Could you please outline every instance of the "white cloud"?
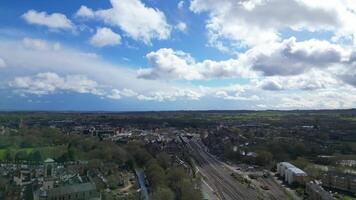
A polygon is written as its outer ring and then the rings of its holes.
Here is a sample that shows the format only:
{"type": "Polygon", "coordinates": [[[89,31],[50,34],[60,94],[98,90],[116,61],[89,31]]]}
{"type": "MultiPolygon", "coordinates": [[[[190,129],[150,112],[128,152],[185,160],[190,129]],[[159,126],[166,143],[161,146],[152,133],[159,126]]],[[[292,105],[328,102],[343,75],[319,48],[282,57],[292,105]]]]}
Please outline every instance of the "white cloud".
{"type": "Polygon", "coordinates": [[[75,15],[78,17],[80,17],[91,18],[95,16],[95,14],[93,10],[83,5],[82,5],[78,11],[77,11],[75,15]]]}
{"type": "Polygon", "coordinates": [[[327,72],[318,69],[318,70],[314,69],[307,73],[295,76],[287,76],[289,77],[282,76],[278,76],[268,77],[256,82],[257,87],[261,88],[265,90],[275,91],[288,90],[313,90],[324,89],[328,88],[339,87],[343,85],[340,79],[339,81],[334,75],[327,72]]]}
{"type": "Polygon", "coordinates": [[[90,44],[97,47],[112,46],[121,44],[121,37],[119,34],[115,33],[109,28],[103,27],[105,28],[98,28],[95,34],[90,40],[90,44]]]}
{"type": "Polygon", "coordinates": [[[187,28],[187,27],[186,23],[182,22],[180,22],[176,25],[176,29],[178,29],[180,31],[185,32],[187,28]]]}
{"type": "Polygon", "coordinates": [[[121,99],[123,97],[134,97],[138,96],[138,94],[132,90],[130,89],[124,88],[123,90],[113,89],[110,94],[107,95],[108,98],[113,99],[121,99]]]}
{"type": "Polygon", "coordinates": [[[63,14],[59,13],[48,14],[45,12],[39,12],[35,10],[30,10],[23,14],[22,17],[27,23],[37,25],[46,26],[51,29],[73,29],[74,27],[73,23],[63,14]]]}
{"type": "Polygon", "coordinates": [[[81,75],[69,75],[62,77],[55,73],[48,72],[46,73],[39,73],[33,77],[27,76],[21,77],[17,77],[12,81],[8,84],[12,87],[20,90],[21,92],[26,93],[39,95],[50,94],[55,92],[59,90],[62,91],[68,91],[82,93],[88,93],[98,95],[100,94],[100,89],[98,83],[94,81],[89,79],[85,76],[81,75]]]}
{"type": "Polygon", "coordinates": [[[147,68],[139,70],[139,77],[150,79],[177,79],[194,80],[205,79],[228,78],[254,78],[258,76],[294,76],[303,74],[313,69],[319,69],[325,72],[329,72],[336,75],[351,73],[354,53],[350,49],[324,41],[314,39],[301,42],[297,42],[295,38],[291,38],[285,40],[280,43],[277,42],[266,45],[259,45],[239,55],[238,58],[221,61],[204,60],[201,62],[197,62],[187,53],[170,49],[159,49],[158,51],[147,54],[150,68],[147,68]]]}
{"type": "Polygon", "coordinates": [[[228,92],[224,91],[219,91],[217,92],[216,93],[216,97],[221,98],[226,100],[230,100],[247,101],[257,101],[261,99],[256,95],[248,96],[241,96],[241,95],[237,93],[238,94],[229,94],[228,92]]]}
{"type": "Polygon", "coordinates": [[[200,79],[201,75],[196,68],[189,66],[194,62],[190,56],[190,55],[185,53],[181,51],[175,51],[171,49],[167,49],[163,48],[165,49],[160,49],[156,52],[152,52],[146,55],[147,58],[151,67],[150,69],[139,70],[139,77],[143,78],[152,79],[184,79],[191,80],[196,79],[200,79]]]}
{"type": "Polygon", "coordinates": [[[297,42],[295,38],[290,38],[278,43],[278,42],[255,47],[242,54],[241,55],[241,62],[255,70],[264,73],[262,74],[267,76],[282,75],[296,75],[301,74],[313,68],[326,68],[338,64],[346,64],[350,59],[350,51],[338,45],[332,44],[326,41],[312,40],[297,42]]]}
{"type": "Polygon", "coordinates": [[[157,91],[147,95],[142,95],[142,94],[137,96],[137,99],[143,101],[156,101],[160,102],[169,101],[175,101],[184,99],[187,100],[198,100],[205,95],[205,94],[200,91],[196,90],[188,89],[176,88],[169,91],[164,92],[162,91],[157,91]]]}
{"type": "Polygon", "coordinates": [[[169,39],[172,27],[167,23],[164,13],[157,9],[148,7],[143,3],[139,0],[110,0],[113,8],[95,11],[93,17],[91,10],[87,8],[82,6],[77,13],[82,13],[80,14],[82,17],[93,18],[103,20],[106,24],[118,27],[127,34],[127,35],[136,40],[140,40],[146,43],[146,44],[150,44],[152,39],[158,39],[160,40],[169,39]]]}
{"type": "Polygon", "coordinates": [[[182,0],[180,1],[179,1],[177,5],[178,9],[182,9],[184,6],[184,1],[182,0]]]}
{"type": "MultiPolygon", "coordinates": [[[[184,52],[171,49],[159,49],[158,51],[147,54],[147,58],[149,63],[149,68],[142,69],[138,71],[140,78],[153,79],[176,79],[195,80],[208,79],[231,78],[255,78],[259,76],[265,77],[274,76],[293,76],[302,75],[314,69],[320,69],[321,74],[323,73],[337,75],[341,75],[350,74],[355,67],[352,67],[355,53],[349,48],[323,41],[313,39],[300,42],[297,42],[295,38],[291,38],[282,41],[254,47],[247,51],[239,54],[237,58],[220,61],[204,60],[201,62],[197,62],[188,54],[184,52]]],[[[273,86],[271,81],[268,86],[278,88],[275,81],[273,86]]]]}
{"type": "MultiPolygon", "coordinates": [[[[66,91],[73,92],[84,92],[106,98],[117,99],[127,97],[143,100],[141,97],[153,97],[152,94],[161,94],[166,97],[165,100],[172,96],[171,92],[175,90],[176,99],[194,99],[192,93],[186,92],[176,92],[180,87],[173,83],[168,84],[159,80],[150,80],[138,79],[136,70],[120,66],[110,64],[102,60],[101,57],[91,53],[81,51],[63,46],[59,49],[47,48],[36,49],[32,47],[26,47],[21,40],[0,40],[0,55],[6,62],[8,67],[3,69],[0,75],[0,87],[11,87],[10,91],[43,95],[66,91]],[[2,85],[6,82],[6,86],[2,85]]],[[[49,41],[40,40],[50,47],[53,43],[49,41]]],[[[156,97],[157,100],[161,98],[156,97]]]]}
{"type": "Polygon", "coordinates": [[[57,43],[49,43],[46,41],[41,39],[29,38],[25,37],[22,42],[25,48],[31,49],[34,50],[40,50],[44,51],[51,50],[59,50],[61,47],[60,43],[56,42],[57,43]]]}
{"type": "Polygon", "coordinates": [[[289,29],[295,31],[322,32],[329,31],[333,32],[335,39],[346,37],[350,37],[355,40],[356,28],[352,24],[356,21],[355,4],[348,0],[331,0],[327,1],[319,0],[312,1],[308,0],[293,0],[289,1],[281,0],[224,0],[220,1],[212,0],[191,0],[190,8],[194,13],[208,12],[209,18],[206,22],[210,43],[213,45],[221,45],[225,39],[231,40],[235,44],[232,46],[239,46],[243,45],[252,46],[278,41],[283,30],[289,29]]]}
{"type": "Polygon", "coordinates": [[[0,59],[0,68],[5,68],[7,65],[5,61],[1,58],[0,59]]]}
{"type": "Polygon", "coordinates": [[[234,77],[253,76],[249,70],[250,69],[245,68],[240,65],[238,60],[230,59],[232,60],[222,61],[218,62],[210,60],[206,60],[202,62],[197,62],[188,54],[184,52],[180,51],[175,51],[171,49],[167,49],[159,49],[158,51],[147,54],[147,58],[149,62],[150,68],[142,69],[138,71],[139,77],[149,79],[182,79],[189,80],[223,78],[234,77]]]}
{"type": "MultiPolygon", "coordinates": [[[[285,40],[280,43],[276,42],[268,45],[259,45],[241,54],[235,59],[220,61],[205,60],[198,62],[187,53],[170,49],[159,49],[158,51],[147,54],[148,63],[150,68],[140,69],[137,77],[147,79],[180,80],[200,80],[207,79],[236,78],[246,78],[250,80],[250,86],[258,90],[277,91],[283,92],[288,91],[308,91],[342,87],[348,84],[356,88],[356,75],[355,54],[352,49],[325,41],[315,40],[315,39],[297,42],[295,38],[291,38],[285,40]]],[[[229,92],[225,90],[217,90],[218,98],[241,100],[258,100],[255,95],[241,95],[235,92],[229,92]]],[[[207,92],[211,94],[214,92],[207,92]]]]}
{"type": "Polygon", "coordinates": [[[313,92],[308,92],[296,94],[297,93],[286,95],[278,96],[279,105],[268,106],[277,109],[347,109],[354,108],[356,104],[356,91],[354,88],[340,87],[338,88],[330,88],[323,90],[318,91],[317,93],[313,92]]]}
{"type": "MultiPolygon", "coordinates": [[[[91,94],[102,98],[119,99],[129,98],[133,101],[156,101],[160,102],[181,101],[190,101],[189,104],[180,104],[182,109],[186,105],[196,105],[200,108],[239,109],[299,109],[332,108],[350,108],[356,106],[355,62],[353,50],[341,46],[312,40],[301,42],[291,40],[285,41],[280,44],[276,43],[268,48],[259,46],[251,49],[248,53],[242,53],[238,58],[222,61],[205,60],[198,62],[187,53],[170,49],[161,49],[155,52],[151,52],[147,56],[151,68],[146,69],[146,78],[152,78],[157,80],[139,79],[135,70],[107,63],[101,57],[91,53],[77,50],[64,45],[59,48],[54,48],[55,43],[44,40],[27,38],[27,46],[24,40],[0,40],[0,54],[2,59],[6,61],[6,68],[2,69],[0,76],[1,84],[10,82],[9,90],[15,92],[41,95],[71,92],[91,94]],[[215,87],[198,86],[190,82],[174,81],[176,79],[194,80],[199,79],[235,78],[246,77],[253,79],[242,85],[235,84],[227,86],[215,87]],[[276,67],[270,63],[282,63],[275,72],[283,71],[283,62],[277,62],[278,58],[282,60],[287,67],[290,63],[300,63],[310,66],[299,73],[266,73],[260,68],[256,68],[255,63],[267,64],[272,68],[276,67]],[[267,85],[271,82],[275,83],[275,88],[267,85]],[[278,92],[272,90],[278,88],[278,92]]],[[[3,84],[0,88],[5,88],[3,84]]]]}

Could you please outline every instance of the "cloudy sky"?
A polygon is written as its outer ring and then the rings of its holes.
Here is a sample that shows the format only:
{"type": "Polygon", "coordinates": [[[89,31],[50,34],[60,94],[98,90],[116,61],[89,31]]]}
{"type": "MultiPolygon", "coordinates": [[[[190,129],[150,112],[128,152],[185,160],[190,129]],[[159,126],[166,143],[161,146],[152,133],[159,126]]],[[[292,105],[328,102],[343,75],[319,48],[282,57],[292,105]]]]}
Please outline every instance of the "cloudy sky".
{"type": "Polygon", "coordinates": [[[167,110],[188,110],[245,109],[254,110],[277,109],[328,109],[356,107],[356,1],[351,0],[162,0],[1,0],[0,4],[0,110],[93,110],[116,111],[167,110]]]}

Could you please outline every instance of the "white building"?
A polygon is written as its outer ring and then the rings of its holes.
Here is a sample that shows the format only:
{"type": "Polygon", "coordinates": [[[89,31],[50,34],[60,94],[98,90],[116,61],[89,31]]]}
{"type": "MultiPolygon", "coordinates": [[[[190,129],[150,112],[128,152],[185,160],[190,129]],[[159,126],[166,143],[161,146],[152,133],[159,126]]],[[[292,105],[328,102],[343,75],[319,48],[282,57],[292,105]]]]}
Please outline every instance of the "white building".
{"type": "Polygon", "coordinates": [[[277,173],[282,177],[286,176],[285,175],[285,171],[289,168],[291,168],[295,167],[295,166],[287,162],[280,162],[282,163],[278,163],[277,166],[277,173]]]}
{"type": "Polygon", "coordinates": [[[284,177],[284,180],[289,184],[297,183],[302,184],[304,184],[306,180],[307,176],[307,174],[302,170],[287,162],[282,162],[277,164],[277,170],[278,174],[282,177],[284,177]]]}

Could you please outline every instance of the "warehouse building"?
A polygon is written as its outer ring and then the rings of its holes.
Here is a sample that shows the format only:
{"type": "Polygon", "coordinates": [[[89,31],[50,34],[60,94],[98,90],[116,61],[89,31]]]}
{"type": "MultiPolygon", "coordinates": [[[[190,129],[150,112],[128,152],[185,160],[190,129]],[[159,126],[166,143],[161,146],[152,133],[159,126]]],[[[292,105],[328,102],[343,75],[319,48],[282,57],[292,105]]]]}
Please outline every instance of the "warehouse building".
{"type": "Polygon", "coordinates": [[[279,175],[279,176],[283,177],[286,182],[291,185],[294,184],[305,184],[307,178],[307,174],[302,170],[287,162],[282,162],[277,164],[277,171],[279,175]]]}

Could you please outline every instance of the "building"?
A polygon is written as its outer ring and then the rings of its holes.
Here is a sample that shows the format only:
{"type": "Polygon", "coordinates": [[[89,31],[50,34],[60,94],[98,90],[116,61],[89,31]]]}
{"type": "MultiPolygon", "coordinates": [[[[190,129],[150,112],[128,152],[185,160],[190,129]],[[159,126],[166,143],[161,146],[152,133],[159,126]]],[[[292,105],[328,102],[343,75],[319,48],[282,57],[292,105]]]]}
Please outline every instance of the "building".
{"type": "Polygon", "coordinates": [[[45,177],[50,177],[54,176],[55,172],[54,169],[55,171],[55,161],[53,159],[49,158],[44,161],[45,171],[45,177]]]}
{"type": "Polygon", "coordinates": [[[325,173],[322,177],[322,186],[330,188],[340,190],[356,194],[356,175],[342,173],[334,172],[330,171],[332,172],[325,173]]]}
{"type": "Polygon", "coordinates": [[[26,166],[22,166],[20,170],[15,173],[14,177],[14,181],[18,186],[22,186],[27,185],[31,183],[31,174],[30,169],[26,166]]]}
{"type": "Polygon", "coordinates": [[[289,184],[297,183],[302,184],[304,184],[306,181],[307,175],[304,171],[300,169],[295,167],[290,167],[292,168],[287,168],[285,172],[285,181],[289,184]]]}
{"type": "Polygon", "coordinates": [[[296,183],[299,184],[303,184],[305,183],[307,178],[307,174],[302,170],[287,162],[282,162],[277,164],[277,171],[280,176],[283,177],[286,182],[291,185],[296,183]]]}
{"type": "Polygon", "coordinates": [[[100,194],[96,189],[96,188],[95,184],[91,183],[81,183],[83,184],[78,184],[65,186],[49,189],[40,189],[34,192],[34,200],[86,200],[98,200],[102,199],[100,194]]]}
{"type": "Polygon", "coordinates": [[[282,177],[286,176],[285,175],[286,168],[287,169],[292,167],[296,167],[295,166],[287,162],[280,162],[282,163],[278,163],[277,166],[277,173],[282,177]]]}
{"type": "Polygon", "coordinates": [[[305,199],[312,200],[333,200],[335,199],[330,193],[326,191],[319,185],[313,182],[310,182],[306,184],[306,190],[307,198],[305,199]]]}

